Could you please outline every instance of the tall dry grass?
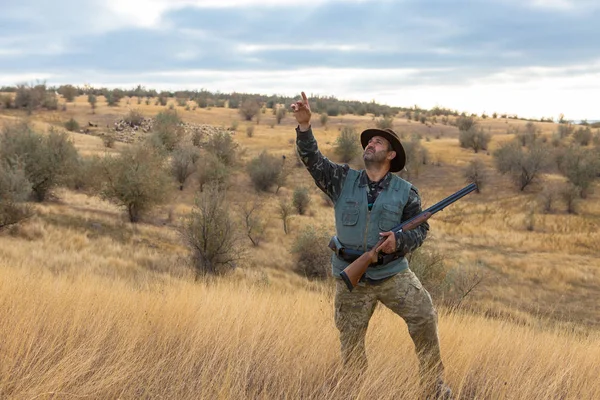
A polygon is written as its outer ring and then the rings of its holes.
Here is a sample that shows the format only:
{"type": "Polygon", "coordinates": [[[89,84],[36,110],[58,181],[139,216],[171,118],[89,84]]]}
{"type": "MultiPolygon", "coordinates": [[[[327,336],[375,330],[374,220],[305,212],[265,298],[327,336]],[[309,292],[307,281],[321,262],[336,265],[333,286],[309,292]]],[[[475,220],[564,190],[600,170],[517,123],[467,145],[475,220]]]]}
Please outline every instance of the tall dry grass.
{"type": "MultiPolygon", "coordinates": [[[[284,290],[248,281],[224,280],[199,284],[177,279],[150,281],[143,287],[89,273],[62,275],[35,268],[16,268],[0,263],[0,398],[40,398],[200,398],[204,399],[291,398],[339,399],[354,398],[418,398],[417,362],[404,323],[387,309],[378,308],[366,338],[370,365],[363,380],[356,381],[339,366],[337,333],[333,323],[331,291],[325,285],[319,290],[284,290]]],[[[600,397],[600,363],[600,337],[596,334],[577,336],[562,330],[547,330],[469,315],[440,313],[441,343],[448,381],[459,398],[522,399],[593,399],[600,397]]]]}

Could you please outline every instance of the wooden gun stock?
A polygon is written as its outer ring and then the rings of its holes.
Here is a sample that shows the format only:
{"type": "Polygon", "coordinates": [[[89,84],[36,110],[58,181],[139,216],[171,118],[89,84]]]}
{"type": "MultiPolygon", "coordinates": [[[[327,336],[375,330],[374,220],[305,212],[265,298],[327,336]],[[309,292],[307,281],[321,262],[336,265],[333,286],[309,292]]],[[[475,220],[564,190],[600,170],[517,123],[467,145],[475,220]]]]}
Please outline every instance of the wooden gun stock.
{"type": "MultiPolygon", "coordinates": [[[[391,229],[393,233],[409,231],[414,229],[429,219],[434,214],[442,210],[449,205],[473,191],[477,189],[477,185],[473,183],[464,188],[410,219],[391,229]]],[[[346,267],[340,274],[350,291],[355,287],[370,265],[378,261],[378,252],[375,250],[387,239],[382,237],[372,249],[364,253],[358,258],[346,267]]]]}

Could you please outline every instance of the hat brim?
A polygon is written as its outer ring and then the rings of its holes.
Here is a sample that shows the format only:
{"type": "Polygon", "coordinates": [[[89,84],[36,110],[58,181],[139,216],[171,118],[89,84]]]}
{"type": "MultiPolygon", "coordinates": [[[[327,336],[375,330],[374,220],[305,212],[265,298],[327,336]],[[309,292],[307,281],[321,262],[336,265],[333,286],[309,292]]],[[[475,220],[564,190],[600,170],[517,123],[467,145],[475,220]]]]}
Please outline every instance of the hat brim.
{"type": "Polygon", "coordinates": [[[400,141],[397,137],[386,131],[380,129],[372,128],[366,130],[361,133],[361,144],[364,150],[365,149],[370,139],[375,136],[380,136],[386,138],[390,143],[394,152],[396,152],[396,156],[391,160],[390,165],[390,172],[396,172],[400,171],[404,168],[406,161],[406,154],[404,149],[400,141]]]}

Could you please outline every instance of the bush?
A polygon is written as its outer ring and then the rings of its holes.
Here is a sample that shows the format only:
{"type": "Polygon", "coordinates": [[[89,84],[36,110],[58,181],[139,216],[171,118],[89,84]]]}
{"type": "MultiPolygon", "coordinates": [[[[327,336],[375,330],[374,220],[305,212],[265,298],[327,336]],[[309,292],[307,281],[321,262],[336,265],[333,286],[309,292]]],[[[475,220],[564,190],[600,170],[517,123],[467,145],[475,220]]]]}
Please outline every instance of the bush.
{"type": "Polygon", "coordinates": [[[209,138],[205,147],[207,151],[215,155],[228,167],[235,165],[237,161],[237,154],[238,144],[234,142],[232,135],[228,132],[222,131],[218,131],[209,138]]]}
{"type": "Polygon", "coordinates": [[[0,229],[16,224],[31,216],[32,210],[25,202],[31,192],[31,185],[27,178],[23,166],[16,164],[10,165],[4,162],[0,162],[0,229]]]}
{"type": "Polygon", "coordinates": [[[259,191],[268,191],[272,186],[276,184],[283,169],[283,163],[281,159],[264,151],[259,156],[254,158],[248,163],[247,170],[255,189],[259,191]]]}
{"type": "Polygon", "coordinates": [[[356,130],[349,126],[344,126],[340,134],[336,139],[334,147],[335,154],[337,155],[342,163],[348,163],[361,153],[362,149],[359,136],[356,130]]]}
{"type": "Polygon", "coordinates": [[[549,165],[548,155],[550,151],[540,141],[536,141],[525,148],[517,141],[513,141],[501,145],[499,149],[494,152],[494,156],[497,169],[502,174],[508,174],[518,187],[522,191],[529,185],[537,180],[542,172],[544,172],[549,165]]]}
{"type": "Polygon", "coordinates": [[[31,184],[34,196],[37,201],[45,201],[53,188],[66,182],[76,166],[77,156],[77,151],[66,132],[59,133],[52,129],[47,135],[37,134],[25,123],[4,126],[0,136],[0,161],[5,163],[13,169],[16,162],[22,162],[26,177],[31,184]]]}
{"type": "Polygon", "coordinates": [[[246,121],[251,121],[253,117],[259,113],[260,109],[260,105],[256,99],[246,99],[242,104],[239,110],[240,114],[244,117],[246,121]]]}
{"type": "Polygon", "coordinates": [[[249,125],[248,127],[247,125],[246,131],[247,137],[251,138],[252,136],[253,138],[254,131],[254,127],[253,125],[249,125]]]}
{"type": "Polygon", "coordinates": [[[264,238],[264,236],[266,225],[265,221],[260,214],[261,214],[261,203],[257,200],[250,202],[245,202],[242,207],[241,211],[246,235],[250,240],[253,246],[257,247],[264,238]]]}
{"type": "Polygon", "coordinates": [[[62,95],[67,102],[73,102],[78,92],[77,88],[71,85],[63,85],[58,88],[58,93],[62,95]]]}
{"type": "Polygon", "coordinates": [[[88,97],[88,101],[92,109],[92,113],[95,113],[95,110],[97,101],[97,97],[93,94],[89,94],[88,97]]]}
{"type": "Polygon", "coordinates": [[[472,128],[465,131],[459,131],[459,143],[462,148],[472,148],[476,154],[480,150],[487,150],[488,145],[491,139],[491,135],[482,129],[472,128]]]}
{"type": "Polygon", "coordinates": [[[116,140],[114,134],[110,133],[105,133],[102,137],[103,145],[107,148],[113,148],[116,140]]]}
{"type": "Polygon", "coordinates": [[[154,149],[149,146],[139,145],[127,147],[117,156],[106,155],[102,161],[103,177],[103,184],[101,190],[101,196],[126,209],[131,223],[139,222],[142,215],[156,205],[164,203],[167,199],[168,188],[171,181],[165,166],[163,157],[154,149]]]}
{"type": "Polygon", "coordinates": [[[310,279],[325,279],[331,276],[330,260],[331,252],[327,246],[329,239],[329,235],[322,229],[317,229],[312,226],[308,226],[300,231],[299,235],[291,251],[295,256],[296,259],[295,272],[310,279]]]}
{"type": "Polygon", "coordinates": [[[540,192],[539,198],[542,208],[545,213],[549,213],[553,211],[555,203],[560,194],[558,189],[554,186],[546,185],[541,193],[540,192]]]}
{"type": "Polygon", "coordinates": [[[463,171],[463,175],[467,184],[474,183],[478,186],[477,187],[476,191],[478,194],[487,182],[488,178],[488,174],[484,163],[481,159],[478,158],[471,160],[467,166],[463,171]]]}
{"type": "Polygon", "coordinates": [[[0,97],[0,109],[7,109],[11,108],[13,103],[12,100],[12,96],[8,94],[1,94],[0,97]]]}
{"type": "Polygon", "coordinates": [[[285,108],[283,107],[281,107],[277,109],[276,114],[276,118],[277,124],[280,124],[283,119],[285,118],[286,114],[287,113],[285,108]]]}
{"type": "Polygon", "coordinates": [[[477,124],[476,120],[474,118],[465,116],[463,115],[464,116],[460,116],[456,119],[455,123],[458,128],[460,132],[467,131],[469,131],[474,128],[477,124]]]}
{"type": "Polygon", "coordinates": [[[197,175],[201,193],[207,184],[208,185],[223,187],[227,186],[230,172],[227,166],[216,156],[210,153],[204,153],[197,163],[198,167],[198,173],[197,175]]]}
{"type": "Polygon", "coordinates": [[[582,146],[587,146],[591,143],[593,135],[591,129],[588,125],[587,127],[581,127],[576,131],[573,134],[573,138],[575,142],[582,146]]]}
{"type": "Polygon", "coordinates": [[[587,149],[576,145],[570,147],[560,156],[558,164],[560,172],[577,188],[579,193],[582,198],[586,198],[595,179],[600,173],[600,159],[595,149],[587,149]]]}
{"type": "Polygon", "coordinates": [[[403,146],[406,154],[406,164],[402,174],[408,181],[414,177],[418,177],[423,165],[426,165],[429,157],[428,150],[422,146],[420,137],[417,135],[413,135],[410,141],[403,142],[403,146]]]}
{"type": "Polygon", "coordinates": [[[180,185],[179,189],[183,190],[185,182],[196,169],[196,165],[195,165],[199,158],[198,150],[192,146],[186,146],[182,147],[178,147],[173,151],[171,159],[171,170],[173,175],[180,185]]]}
{"type": "Polygon", "coordinates": [[[72,118],[66,122],[65,123],[64,125],[67,130],[72,132],[76,132],[78,131],[80,127],[77,121],[72,118]]]}
{"type": "Polygon", "coordinates": [[[393,117],[389,116],[385,116],[376,120],[376,127],[380,129],[393,129],[393,117]]]}
{"type": "Polygon", "coordinates": [[[184,134],[184,130],[179,117],[177,113],[172,111],[164,111],[157,114],[155,118],[155,122],[153,128],[153,134],[158,141],[166,150],[171,151],[174,149],[181,140],[184,134]]]}
{"type": "Polygon", "coordinates": [[[187,245],[192,253],[192,259],[196,280],[205,275],[222,275],[234,269],[236,265],[236,261],[240,259],[240,253],[238,245],[239,235],[235,229],[236,225],[232,218],[226,201],[224,192],[220,191],[212,186],[196,198],[194,207],[184,223],[181,231],[187,245]]]}
{"type": "Polygon", "coordinates": [[[143,114],[138,110],[137,109],[133,109],[129,111],[129,112],[124,118],[125,124],[126,122],[130,127],[141,126],[142,122],[143,122],[144,118],[143,114]]]}
{"type": "Polygon", "coordinates": [[[323,127],[325,127],[327,124],[329,116],[325,113],[324,113],[320,115],[320,122],[323,127]]]}
{"type": "Polygon", "coordinates": [[[299,215],[304,215],[306,212],[310,203],[310,196],[307,187],[299,187],[294,190],[292,202],[299,215]]]}

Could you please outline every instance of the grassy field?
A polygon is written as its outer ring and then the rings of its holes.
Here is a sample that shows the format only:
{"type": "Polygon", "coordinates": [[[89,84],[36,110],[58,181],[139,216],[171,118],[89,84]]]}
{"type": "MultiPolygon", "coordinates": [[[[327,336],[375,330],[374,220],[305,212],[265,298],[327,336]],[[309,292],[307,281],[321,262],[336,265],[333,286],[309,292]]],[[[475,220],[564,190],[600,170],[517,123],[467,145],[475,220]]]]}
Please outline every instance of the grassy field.
{"type": "MultiPolygon", "coordinates": [[[[370,365],[366,379],[356,383],[339,366],[337,332],[333,324],[332,283],[310,282],[292,272],[295,263],[290,251],[299,230],[311,224],[333,232],[333,211],[324,201],[305,169],[294,167],[287,185],[277,193],[256,194],[245,172],[238,172],[229,193],[234,211],[248,200],[259,199],[267,225],[266,238],[258,248],[248,246],[238,269],[226,278],[195,283],[188,262],[188,253],[176,228],[193,203],[197,187],[192,183],[181,192],[174,186],[171,202],[154,210],[141,224],[130,225],[119,208],[98,198],[65,189],[57,190],[57,200],[35,205],[36,217],[0,234],[0,398],[415,398],[417,393],[416,358],[404,323],[384,308],[377,310],[367,336],[370,365]],[[297,186],[309,187],[312,199],[308,215],[291,217],[291,234],[284,235],[281,221],[273,212],[280,198],[288,198],[297,186]]],[[[461,169],[476,156],[489,167],[490,181],[480,194],[472,194],[434,217],[425,247],[443,255],[447,268],[475,267],[486,277],[481,287],[466,299],[462,310],[451,312],[440,306],[440,335],[449,384],[461,398],[591,399],[600,397],[600,330],[600,251],[600,193],[596,191],[578,205],[578,215],[568,214],[560,204],[554,213],[544,214],[536,203],[543,184],[518,192],[507,178],[494,172],[491,154],[460,149],[456,127],[437,124],[430,126],[397,118],[393,127],[400,132],[421,134],[432,161],[410,180],[420,189],[425,208],[464,186],[461,169]]],[[[30,118],[41,131],[74,118],[84,127],[89,121],[105,127],[135,108],[150,117],[165,107],[121,101],[120,107],[108,107],[101,97],[94,115],[83,95],[61,112],[36,111],[30,118]]],[[[265,149],[294,161],[295,124],[289,114],[279,126],[268,111],[255,126],[254,137],[245,136],[247,122],[240,121],[235,139],[243,149],[244,163],[265,149]]],[[[326,128],[315,122],[313,127],[322,152],[335,160],[332,146],[342,126],[351,124],[359,130],[373,125],[372,117],[330,117],[326,128]]],[[[240,118],[235,110],[221,108],[189,110],[176,107],[185,121],[227,127],[240,118]]],[[[486,119],[479,123],[493,134],[490,151],[514,136],[510,131],[517,127],[524,130],[525,121],[486,119]]],[[[70,135],[81,154],[90,155],[121,151],[125,143],[107,150],[98,136],[74,133],[70,135]]],[[[0,111],[0,124],[25,116],[20,111],[0,111]]],[[[543,134],[549,136],[558,128],[553,123],[538,123],[543,134]]],[[[547,175],[546,180],[560,180],[559,175],[547,175]]]]}

